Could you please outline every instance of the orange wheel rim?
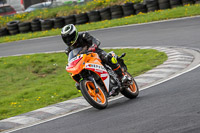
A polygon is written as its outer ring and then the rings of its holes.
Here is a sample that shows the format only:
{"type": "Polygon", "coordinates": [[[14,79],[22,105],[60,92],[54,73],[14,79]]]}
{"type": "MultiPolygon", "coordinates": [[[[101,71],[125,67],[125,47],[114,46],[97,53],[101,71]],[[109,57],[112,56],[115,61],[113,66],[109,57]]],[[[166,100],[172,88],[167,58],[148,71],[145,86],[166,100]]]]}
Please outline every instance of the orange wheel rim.
{"type": "Polygon", "coordinates": [[[137,90],[137,88],[134,82],[133,83],[133,84],[129,86],[130,89],[134,94],[137,90]]]}
{"type": "Polygon", "coordinates": [[[102,90],[98,87],[99,91],[100,92],[96,93],[96,90],[94,85],[93,82],[86,82],[86,85],[88,90],[87,90],[89,95],[93,98],[93,100],[97,102],[98,103],[104,104],[106,101],[105,95],[104,94],[102,90]]]}

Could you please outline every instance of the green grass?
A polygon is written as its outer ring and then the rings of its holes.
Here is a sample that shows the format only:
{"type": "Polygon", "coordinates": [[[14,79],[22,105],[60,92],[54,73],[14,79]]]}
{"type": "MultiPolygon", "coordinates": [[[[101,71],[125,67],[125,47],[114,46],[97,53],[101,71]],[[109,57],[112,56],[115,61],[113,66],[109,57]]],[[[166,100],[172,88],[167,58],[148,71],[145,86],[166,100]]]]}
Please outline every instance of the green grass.
{"type": "MultiPolygon", "coordinates": [[[[6,57],[0,58],[0,119],[4,119],[9,117],[14,116],[34,110],[43,107],[56,103],[77,97],[81,96],[81,92],[80,94],[75,87],[75,83],[71,78],[67,72],[65,71],[65,67],[67,63],[67,58],[65,53],[55,53],[51,54],[40,54],[6,57]]],[[[127,54],[124,58],[126,63],[128,67],[128,71],[135,76],[145,72],[145,71],[149,70],[158,65],[163,63],[167,58],[166,54],[155,50],[135,49],[119,49],[117,50],[113,50],[117,55],[121,55],[121,53],[126,52],[127,54]]],[[[107,52],[112,50],[106,50],[107,52]]]]}
{"type": "MultiPolygon", "coordinates": [[[[77,25],[78,32],[79,31],[85,31],[99,29],[117,26],[133,24],[137,24],[155,21],[171,19],[176,18],[178,18],[190,16],[200,15],[200,5],[198,4],[194,5],[187,5],[183,7],[173,8],[175,9],[162,10],[161,12],[161,10],[144,14],[135,15],[122,18],[118,19],[108,20],[92,23],[88,23],[83,25],[77,25]]],[[[7,42],[22,40],[30,39],[35,38],[43,37],[48,36],[60,35],[60,33],[61,29],[51,29],[53,30],[37,32],[32,33],[20,34],[12,36],[0,37],[0,43],[7,42]]]]}

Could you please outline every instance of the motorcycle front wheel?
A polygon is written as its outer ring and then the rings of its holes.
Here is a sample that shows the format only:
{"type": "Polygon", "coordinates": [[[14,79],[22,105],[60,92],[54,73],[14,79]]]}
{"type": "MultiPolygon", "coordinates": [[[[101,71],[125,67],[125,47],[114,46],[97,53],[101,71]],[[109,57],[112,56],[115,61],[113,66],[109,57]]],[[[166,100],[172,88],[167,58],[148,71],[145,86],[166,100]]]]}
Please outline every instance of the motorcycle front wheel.
{"type": "Polygon", "coordinates": [[[85,98],[87,102],[95,108],[99,109],[103,109],[107,107],[108,103],[108,101],[104,91],[101,87],[98,86],[98,90],[97,91],[93,82],[88,80],[84,80],[80,82],[80,86],[81,92],[84,98],[85,98]]]}
{"type": "Polygon", "coordinates": [[[131,84],[126,88],[125,88],[120,92],[126,97],[132,99],[136,98],[139,94],[139,89],[136,82],[132,76],[131,77],[131,73],[130,75],[127,71],[126,74],[127,75],[132,78],[132,84],[131,84]]]}

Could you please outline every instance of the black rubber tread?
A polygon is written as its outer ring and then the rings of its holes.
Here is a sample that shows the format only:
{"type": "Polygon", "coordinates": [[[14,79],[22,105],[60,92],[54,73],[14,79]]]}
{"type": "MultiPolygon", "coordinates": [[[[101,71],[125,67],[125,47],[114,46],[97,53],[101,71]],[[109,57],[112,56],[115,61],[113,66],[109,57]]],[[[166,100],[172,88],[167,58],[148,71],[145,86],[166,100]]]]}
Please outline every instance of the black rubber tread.
{"type": "Polygon", "coordinates": [[[71,16],[67,16],[63,17],[65,22],[65,25],[70,24],[75,24],[76,22],[75,15],[69,15],[71,16]]]}
{"type": "Polygon", "coordinates": [[[11,30],[18,30],[18,28],[19,30],[18,25],[12,27],[8,27],[6,28],[10,31],[11,30]]]}
{"type": "Polygon", "coordinates": [[[157,5],[156,7],[152,7],[148,8],[148,12],[153,12],[160,9],[159,8],[157,5]]]}
{"type": "Polygon", "coordinates": [[[158,2],[159,4],[164,3],[169,3],[171,1],[169,0],[158,0],[158,2]]]}
{"type": "Polygon", "coordinates": [[[17,27],[19,22],[21,21],[15,20],[13,21],[11,21],[7,23],[7,27],[17,27]]]}
{"type": "Polygon", "coordinates": [[[4,36],[9,35],[7,28],[3,27],[4,28],[0,28],[0,37],[4,36]]]}
{"type": "Polygon", "coordinates": [[[31,25],[27,25],[23,26],[20,26],[19,29],[20,33],[24,33],[32,31],[31,30],[31,25]]]}
{"type": "Polygon", "coordinates": [[[54,24],[53,21],[54,20],[48,19],[44,20],[42,20],[41,23],[41,27],[42,31],[47,30],[48,30],[52,29],[54,25],[52,24],[54,24]]]}
{"type": "Polygon", "coordinates": [[[119,18],[123,17],[123,13],[122,6],[118,5],[115,5],[110,7],[111,13],[111,17],[112,19],[119,18]]]}
{"type": "Polygon", "coordinates": [[[171,5],[171,8],[181,7],[182,5],[183,4],[179,5],[171,5]]]}
{"type": "Polygon", "coordinates": [[[161,10],[166,9],[170,9],[171,7],[170,3],[160,3],[159,5],[159,9],[163,9],[161,10]]]}
{"type": "Polygon", "coordinates": [[[136,14],[139,14],[140,12],[143,13],[147,13],[147,9],[138,9],[140,10],[136,10],[136,14]]]}
{"type": "Polygon", "coordinates": [[[182,5],[182,1],[180,0],[170,0],[170,4],[173,5],[177,6],[178,5],[182,5]]]}
{"type": "Polygon", "coordinates": [[[137,3],[135,4],[134,5],[134,9],[137,10],[146,9],[146,5],[142,3],[137,3]]]}
{"type": "Polygon", "coordinates": [[[194,4],[194,1],[192,0],[182,0],[182,4],[184,5],[189,4],[194,4]]]}
{"type": "Polygon", "coordinates": [[[111,18],[111,12],[109,6],[108,8],[104,8],[100,10],[99,10],[101,18],[101,20],[110,20],[111,18]]]}
{"type": "Polygon", "coordinates": [[[41,31],[41,27],[33,27],[31,28],[33,32],[37,31],[41,31]]]}
{"type": "Polygon", "coordinates": [[[84,24],[88,22],[89,22],[89,17],[88,19],[87,13],[80,13],[82,14],[75,15],[76,20],[76,24],[84,24]]]}
{"type": "Polygon", "coordinates": [[[20,22],[22,23],[18,23],[18,27],[22,27],[32,24],[29,22],[20,22]]]}
{"type": "Polygon", "coordinates": [[[19,33],[19,32],[18,28],[17,30],[9,30],[10,35],[15,35],[19,33]]]}
{"type": "Polygon", "coordinates": [[[96,10],[95,11],[91,11],[87,13],[89,20],[89,22],[96,22],[101,20],[100,12],[96,10]]]}
{"type": "Polygon", "coordinates": [[[156,0],[147,0],[146,3],[147,8],[150,8],[158,6],[158,1],[156,0]]]}
{"type": "Polygon", "coordinates": [[[139,94],[139,89],[137,84],[133,77],[130,75],[132,74],[130,74],[127,72],[126,71],[127,75],[128,75],[132,77],[132,81],[133,81],[137,89],[136,88],[136,92],[134,92],[134,93],[129,90],[127,89],[129,88],[126,88],[120,92],[126,97],[132,99],[137,98],[139,94]]]}
{"type": "Polygon", "coordinates": [[[135,14],[135,9],[134,11],[133,3],[127,3],[123,5],[122,6],[124,16],[129,16],[135,14]]]}
{"type": "Polygon", "coordinates": [[[62,17],[57,17],[53,20],[54,22],[54,28],[62,28],[65,24],[65,19],[62,17]]]}

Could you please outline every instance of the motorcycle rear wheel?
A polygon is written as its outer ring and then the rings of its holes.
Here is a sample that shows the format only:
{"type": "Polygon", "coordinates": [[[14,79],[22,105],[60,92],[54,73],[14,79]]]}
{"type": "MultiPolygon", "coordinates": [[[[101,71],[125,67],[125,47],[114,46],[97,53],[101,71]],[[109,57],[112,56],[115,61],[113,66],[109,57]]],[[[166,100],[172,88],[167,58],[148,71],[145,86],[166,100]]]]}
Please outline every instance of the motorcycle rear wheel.
{"type": "Polygon", "coordinates": [[[98,92],[97,92],[93,82],[92,82],[88,80],[84,80],[80,82],[80,86],[81,92],[83,96],[89,104],[93,106],[95,108],[99,109],[103,109],[107,107],[108,103],[108,102],[107,98],[103,89],[98,86],[98,92]]]}
{"type": "Polygon", "coordinates": [[[132,99],[136,98],[139,94],[139,89],[135,80],[134,79],[131,75],[131,73],[130,75],[127,71],[126,74],[132,78],[132,84],[130,85],[128,86],[130,87],[124,88],[125,89],[120,92],[126,97],[132,99]]]}

